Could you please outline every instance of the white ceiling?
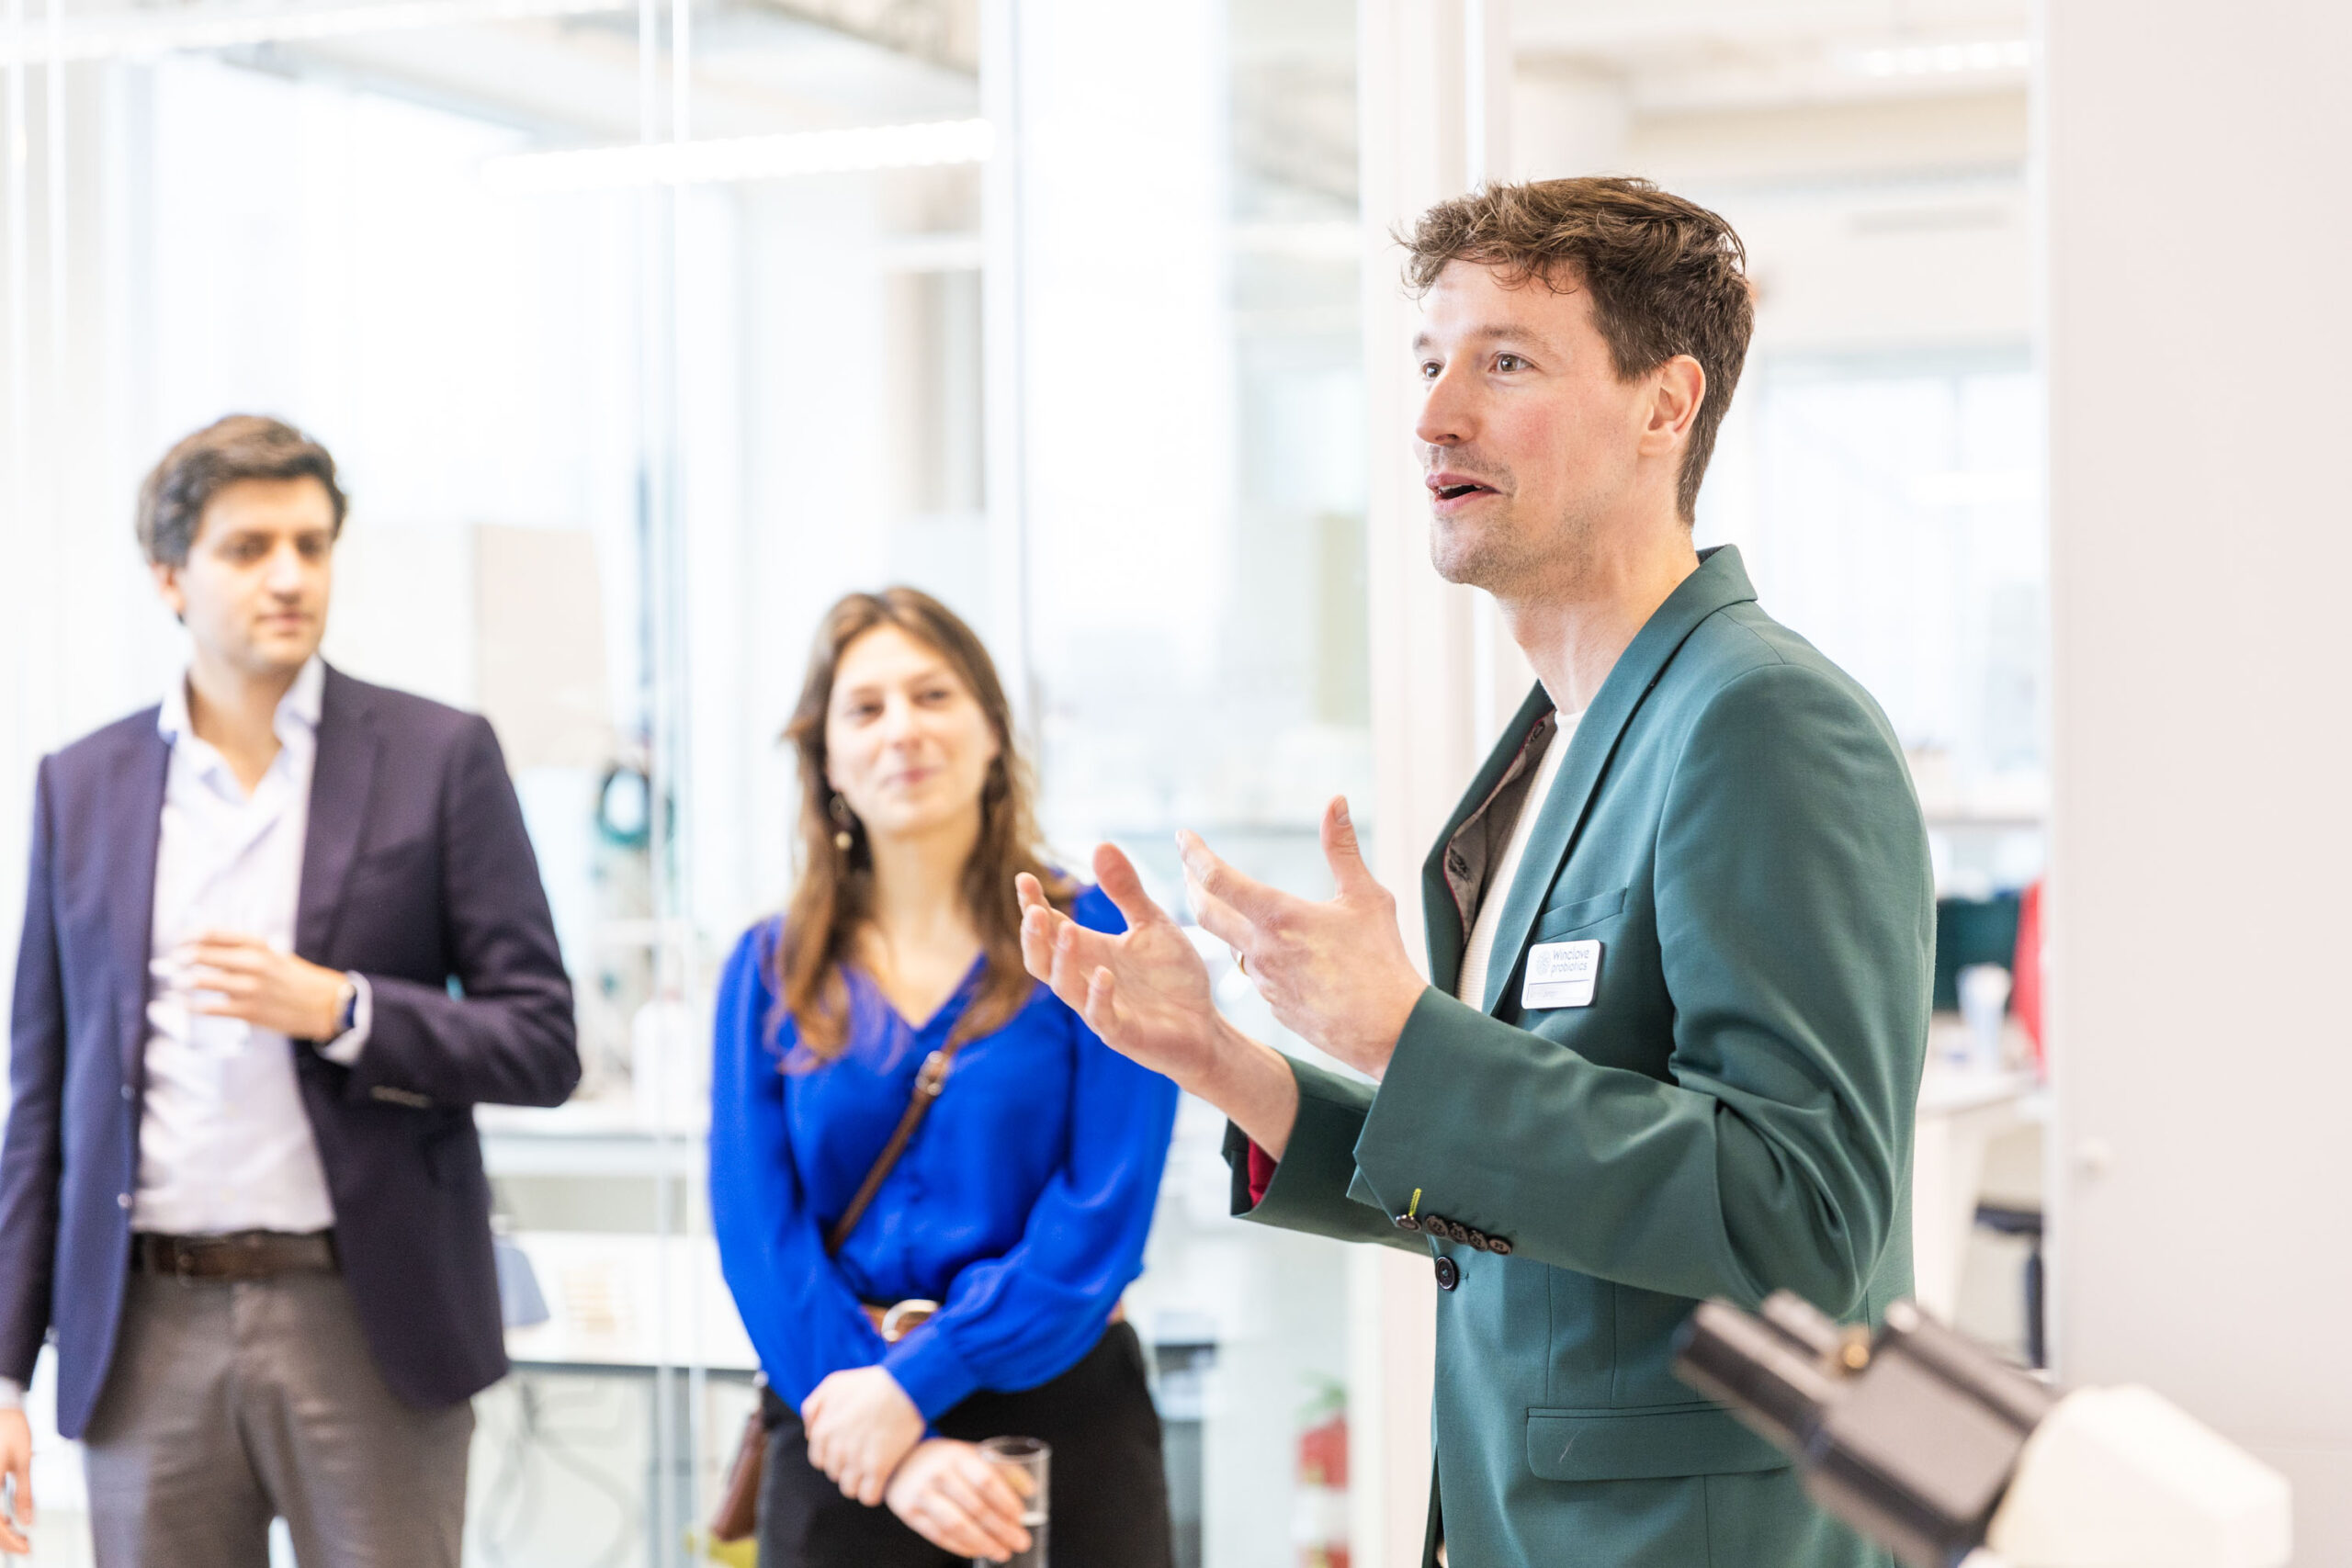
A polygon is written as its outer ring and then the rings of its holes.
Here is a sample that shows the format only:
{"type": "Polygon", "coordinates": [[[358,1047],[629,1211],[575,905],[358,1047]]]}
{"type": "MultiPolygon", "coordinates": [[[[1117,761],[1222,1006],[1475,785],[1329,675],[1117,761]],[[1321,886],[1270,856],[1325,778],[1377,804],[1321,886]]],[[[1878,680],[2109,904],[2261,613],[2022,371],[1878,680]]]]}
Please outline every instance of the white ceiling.
{"type": "Polygon", "coordinates": [[[1619,84],[1634,113],[1682,112],[1950,96],[2022,88],[2028,77],[2023,47],[2032,33],[2031,9],[2021,0],[1516,0],[1511,12],[1513,48],[1523,72],[1597,73],[1619,84]]]}

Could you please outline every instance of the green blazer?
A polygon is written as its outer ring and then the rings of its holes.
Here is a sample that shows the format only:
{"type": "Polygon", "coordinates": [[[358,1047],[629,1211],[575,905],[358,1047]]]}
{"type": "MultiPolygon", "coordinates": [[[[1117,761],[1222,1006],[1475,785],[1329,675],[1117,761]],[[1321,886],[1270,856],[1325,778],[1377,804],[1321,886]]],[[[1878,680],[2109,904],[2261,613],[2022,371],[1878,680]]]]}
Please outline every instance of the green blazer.
{"type": "MultiPolygon", "coordinates": [[[[1296,1063],[1301,1108],[1283,1157],[1253,1203],[1246,1139],[1228,1132],[1237,1212],[1256,1222],[1430,1254],[1438,1283],[1431,1548],[1441,1527],[1457,1568],[1521,1563],[1803,1565],[1887,1561],[1811,1507],[1781,1454],[1671,1374],[1671,1337],[1699,1299],[1723,1295],[1753,1309],[1773,1289],[1792,1289],[1836,1316],[1873,1319],[1910,1288],[1909,1161],[1929,1010],[1934,912],[1926,830],[1895,735],[1859,684],[1759,609],[1735,548],[1713,548],[1634,637],[1579,724],[1505,898],[1482,1008],[1453,999],[1477,878],[1509,836],[1488,807],[1525,789],[1552,715],[1539,685],[1479,773],[1423,870],[1430,977],[1377,1088],[1296,1063]],[[1526,990],[1530,948],[1599,942],[1589,1003],[1549,1006],[1575,990],[1526,990]]],[[[1545,964],[1592,960],[1594,950],[1554,947],[1545,964]]]]}

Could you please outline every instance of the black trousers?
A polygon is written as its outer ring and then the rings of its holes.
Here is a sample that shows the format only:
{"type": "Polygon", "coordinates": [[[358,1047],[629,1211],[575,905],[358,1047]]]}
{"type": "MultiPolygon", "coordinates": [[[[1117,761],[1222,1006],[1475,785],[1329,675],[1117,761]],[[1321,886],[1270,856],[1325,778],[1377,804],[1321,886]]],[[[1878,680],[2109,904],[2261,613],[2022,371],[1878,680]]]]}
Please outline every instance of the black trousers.
{"type": "MultiPolygon", "coordinates": [[[[940,1435],[972,1441],[1013,1435],[1040,1438],[1051,1445],[1048,1550],[1052,1568],[1172,1568],[1172,1540],[1159,1418],[1150,1400],[1140,1341],[1131,1325],[1114,1324],[1089,1354],[1064,1374],[1035,1389],[1016,1393],[980,1392],[944,1415],[934,1424],[940,1435]]],[[[774,1400],[760,1502],[758,1535],[761,1568],[967,1568],[968,1561],[942,1551],[907,1527],[884,1506],[868,1508],[847,1497],[808,1461],[805,1427],[789,1408],[774,1400]]]]}

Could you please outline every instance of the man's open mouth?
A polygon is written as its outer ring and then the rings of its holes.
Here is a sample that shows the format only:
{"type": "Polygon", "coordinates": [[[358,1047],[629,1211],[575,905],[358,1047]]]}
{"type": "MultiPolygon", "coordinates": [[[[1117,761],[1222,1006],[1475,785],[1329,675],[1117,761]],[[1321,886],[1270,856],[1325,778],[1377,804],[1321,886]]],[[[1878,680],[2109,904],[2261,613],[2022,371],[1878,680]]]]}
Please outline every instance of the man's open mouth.
{"type": "Polygon", "coordinates": [[[1457,475],[1441,473],[1430,476],[1426,482],[1433,497],[1441,501],[1450,501],[1478,493],[1493,493],[1493,487],[1479,481],[1457,475]]]}

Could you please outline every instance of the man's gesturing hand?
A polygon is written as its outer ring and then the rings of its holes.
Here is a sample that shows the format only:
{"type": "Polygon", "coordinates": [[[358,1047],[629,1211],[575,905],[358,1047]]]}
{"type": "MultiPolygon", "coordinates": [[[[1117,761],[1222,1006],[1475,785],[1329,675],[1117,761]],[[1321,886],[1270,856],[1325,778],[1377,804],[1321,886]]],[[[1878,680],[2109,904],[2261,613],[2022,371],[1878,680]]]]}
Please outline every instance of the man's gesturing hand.
{"type": "Polygon", "coordinates": [[[1206,967],[1183,930],[1148,897],[1134,867],[1122,852],[1106,843],[1094,852],[1096,881],[1124,916],[1129,929],[1117,936],[1088,930],[1050,907],[1036,878],[1023,873],[1015,881],[1023,913],[1022,934],[1024,966],[1080,1016],[1114,1049],[1197,1093],[1219,1062],[1223,1023],[1215,1008],[1206,967]]]}
{"type": "Polygon", "coordinates": [[[1395,899],[1365,864],[1342,796],[1328,806],[1321,828],[1322,845],[1335,882],[1336,897],[1318,904],[1247,878],[1216,856],[1195,834],[1179,834],[1190,896],[1201,926],[1233,948],[1249,977],[1284,1026],[1344,1062],[1376,1077],[1384,1073],[1396,1042],[1426,985],[1410,962],[1397,926],[1395,899]]]}

